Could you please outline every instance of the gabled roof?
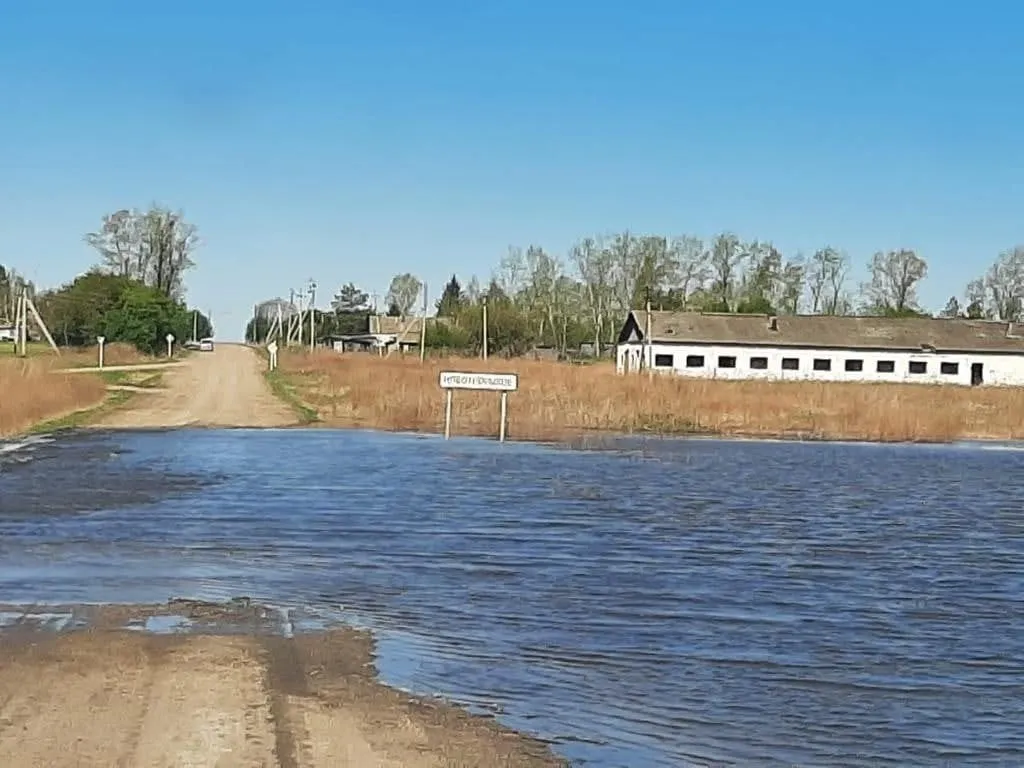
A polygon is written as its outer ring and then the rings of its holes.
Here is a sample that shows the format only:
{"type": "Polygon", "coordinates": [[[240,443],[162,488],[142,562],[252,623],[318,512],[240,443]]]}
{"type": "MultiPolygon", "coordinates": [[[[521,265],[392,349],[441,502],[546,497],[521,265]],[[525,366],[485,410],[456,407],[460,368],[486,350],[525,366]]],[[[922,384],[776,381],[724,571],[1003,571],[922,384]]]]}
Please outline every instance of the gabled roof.
{"type": "MultiPolygon", "coordinates": [[[[1024,324],[999,321],[912,317],[904,318],[805,315],[773,316],[714,313],[651,311],[651,341],[657,343],[748,345],[840,349],[868,349],[914,351],[932,348],[938,351],[963,352],[1024,353],[1024,324]]],[[[648,315],[643,309],[630,311],[620,334],[619,342],[644,340],[648,315]]]]}

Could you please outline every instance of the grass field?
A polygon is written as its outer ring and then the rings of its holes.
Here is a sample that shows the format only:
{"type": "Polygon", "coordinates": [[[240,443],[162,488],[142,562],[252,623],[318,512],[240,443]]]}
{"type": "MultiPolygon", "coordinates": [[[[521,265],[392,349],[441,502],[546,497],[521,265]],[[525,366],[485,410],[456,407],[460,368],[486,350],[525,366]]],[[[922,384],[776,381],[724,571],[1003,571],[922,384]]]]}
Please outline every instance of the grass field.
{"type": "MultiPolygon", "coordinates": [[[[1013,388],[969,388],[935,385],[853,384],[806,382],[736,382],[696,380],[670,376],[619,376],[611,364],[579,365],[521,360],[429,359],[422,366],[417,358],[396,356],[381,358],[367,354],[307,353],[291,352],[280,356],[280,372],[299,401],[316,411],[321,421],[329,425],[437,432],[442,430],[444,399],[438,383],[440,370],[515,372],[520,375],[520,390],[509,396],[509,437],[513,439],[563,439],[593,430],[624,433],[693,434],[886,441],[947,441],[959,439],[1024,439],[1024,390],[1013,388]]],[[[498,394],[456,391],[453,416],[454,434],[497,435],[498,426],[498,394]]]]}
{"type": "MultiPolygon", "coordinates": [[[[62,368],[84,368],[97,366],[97,348],[64,349],[59,357],[45,344],[29,344],[26,358],[14,356],[10,344],[0,344],[0,427],[0,438],[21,433],[41,424],[71,425],[76,422],[70,415],[102,405],[108,394],[108,384],[128,384],[138,386],[153,386],[160,375],[151,373],[105,372],[98,374],[64,374],[57,372],[62,368]]],[[[127,365],[155,360],[141,354],[130,345],[110,344],[105,348],[105,365],[127,365]]],[[[127,399],[126,393],[117,393],[117,399],[127,399]]]]}
{"type": "Polygon", "coordinates": [[[107,384],[100,376],[55,373],[53,369],[60,367],[61,361],[55,357],[39,357],[23,359],[12,357],[0,360],[0,437],[21,433],[41,422],[60,418],[79,410],[95,407],[103,402],[107,393],[107,384]]]}

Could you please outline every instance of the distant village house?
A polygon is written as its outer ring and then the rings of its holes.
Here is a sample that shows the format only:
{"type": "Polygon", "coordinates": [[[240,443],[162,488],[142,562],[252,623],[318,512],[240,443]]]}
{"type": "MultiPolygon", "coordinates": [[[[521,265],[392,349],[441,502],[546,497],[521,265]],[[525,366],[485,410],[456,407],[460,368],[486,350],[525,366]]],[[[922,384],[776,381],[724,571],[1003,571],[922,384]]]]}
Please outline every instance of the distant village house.
{"type": "Polygon", "coordinates": [[[370,315],[368,332],[364,334],[356,334],[336,336],[330,339],[333,349],[339,352],[362,351],[375,351],[383,353],[390,351],[406,352],[419,349],[423,320],[419,317],[397,317],[381,315],[370,315]]]}
{"type": "Polygon", "coordinates": [[[744,315],[740,314],[652,311],[634,310],[629,313],[618,337],[617,368],[620,374],[648,370],[702,378],[926,383],[970,386],[989,385],[1024,386],[1024,335],[1018,335],[1024,328],[1010,322],[916,317],[912,318],[744,315]]]}

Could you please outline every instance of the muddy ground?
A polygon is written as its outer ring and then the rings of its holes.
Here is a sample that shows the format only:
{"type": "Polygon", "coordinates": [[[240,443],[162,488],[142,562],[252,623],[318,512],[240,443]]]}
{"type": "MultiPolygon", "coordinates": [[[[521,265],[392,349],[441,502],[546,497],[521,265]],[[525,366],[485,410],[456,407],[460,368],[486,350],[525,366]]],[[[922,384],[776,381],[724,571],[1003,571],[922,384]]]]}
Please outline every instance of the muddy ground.
{"type": "Polygon", "coordinates": [[[272,629],[276,622],[266,609],[242,602],[226,606],[181,601],[162,606],[52,607],[0,606],[6,624],[0,632],[0,764],[5,768],[120,767],[299,768],[319,766],[326,768],[533,768],[562,765],[545,745],[443,702],[417,698],[376,682],[371,636],[361,631],[343,628],[290,637],[272,629]],[[188,632],[153,633],[141,630],[148,619],[181,615],[193,621],[188,632]],[[72,614],[74,619],[54,629],[52,614],[72,614]]]}

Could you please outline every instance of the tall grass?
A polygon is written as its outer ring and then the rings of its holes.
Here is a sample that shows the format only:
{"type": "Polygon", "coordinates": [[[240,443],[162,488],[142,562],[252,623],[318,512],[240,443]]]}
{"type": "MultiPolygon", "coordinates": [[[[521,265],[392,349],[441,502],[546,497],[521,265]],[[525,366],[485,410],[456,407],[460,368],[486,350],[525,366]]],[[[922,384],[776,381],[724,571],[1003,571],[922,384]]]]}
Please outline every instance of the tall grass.
{"type": "MultiPolygon", "coordinates": [[[[418,359],[322,352],[281,354],[280,369],[293,383],[300,398],[316,410],[326,424],[396,430],[441,431],[443,423],[444,398],[438,382],[441,370],[514,372],[520,375],[520,389],[509,396],[509,437],[516,439],[561,439],[594,429],[626,433],[695,434],[888,441],[946,441],[958,439],[1018,439],[1024,437],[1024,389],[916,385],[797,382],[713,381],[672,376],[618,375],[610,364],[578,365],[527,360],[429,359],[422,366],[418,359]]],[[[457,391],[454,400],[453,431],[457,434],[492,435],[498,433],[498,393],[457,391]]]]}
{"type": "Polygon", "coordinates": [[[106,391],[104,380],[90,374],[62,374],[54,371],[68,364],[64,358],[49,357],[23,359],[15,358],[0,359],[0,437],[19,433],[38,423],[97,405],[103,401],[106,391]]]}

